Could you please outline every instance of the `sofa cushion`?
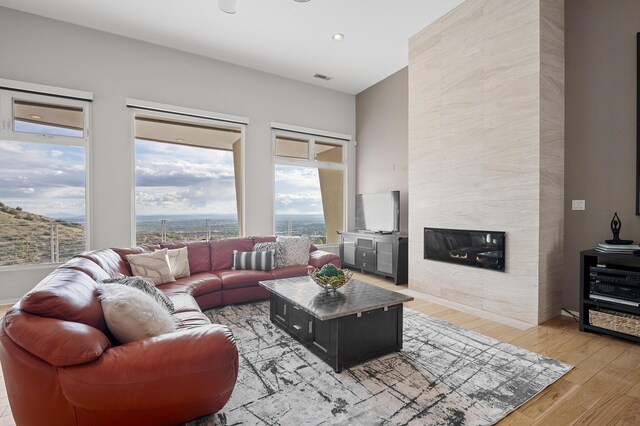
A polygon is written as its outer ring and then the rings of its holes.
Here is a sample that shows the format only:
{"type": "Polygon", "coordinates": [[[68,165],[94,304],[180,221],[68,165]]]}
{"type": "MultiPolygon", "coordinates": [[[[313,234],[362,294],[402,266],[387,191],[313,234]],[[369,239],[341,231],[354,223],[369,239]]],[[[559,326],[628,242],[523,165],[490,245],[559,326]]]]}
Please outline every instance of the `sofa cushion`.
{"type": "Polygon", "coordinates": [[[171,272],[176,279],[189,276],[191,275],[188,258],[188,250],[186,246],[181,248],[173,249],[167,249],[167,255],[171,272]]]}
{"type": "Polygon", "coordinates": [[[96,281],[104,280],[112,277],[101,267],[95,262],[83,257],[74,257],[62,265],[61,268],[68,268],[77,270],[83,272],[96,281]]]}
{"type": "Polygon", "coordinates": [[[171,314],[159,303],[149,295],[138,289],[122,285],[104,285],[97,288],[100,295],[100,300],[108,327],[114,337],[124,344],[171,332],[176,330],[176,324],[171,314]]]}
{"type": "Polygon", "coordinates": [[[246,238],[232,238],[219,240],[210,242],[211,258],[211,271],[215,271],[227,269],[231,269],[233,262],[233,251],[235,250],[248,252],[252,250],[253,246],[253,238],[250,237],[246,238]]]}
{"type": "Polygon", "coordinates": [[[205,273],[193,274],[190,276],[179,279],[174,282],[157,286],[161,290],[166,293],[172,295],[182,293],[192,295],[195,297],[201,295],[221,290],[221,278],[215,274],[208,272],[205,273]]]}
{"type": "Polygon", "coordinates": [[[308,237],[282,236],[277,236],[277,242],[283,243],[284,262],[283,266],[300,265],[304,265],[308,264],[309,258],[309,253],[310,241],[308,237]]]}
{"type": "Polygon", "coordinates": [[[107,279],[99,282],[107,285],[112,284],[116,285],[119,284],[138,289],[151,296],[155,300],[167,309],[168,313],[174,313],[175,309],[173,303],[165,293],[161,291],[155,286],[154,282],[147,278],[136,276],[131,277],[125,276],[107,279]]]}
{"type": "Polygon", "coordinates": [[[200,295],[195,298],[196,302],[202,312],[208,309],[222,305],[222,291],[217,291],[209,293],[200,295]]]}
{"type": "Polygon", "coordinates": [[[78,270],[67,268],[58,268],[48,275],[32,290],[23,297],[20,303],[20,307],[23,311],[40,316],[81,323],[94,327],[102,331],[108,331],[104,318],[102,308],[96,293],[96,282],[86,274],[78,270]]]}
{"type": "Polygon", "coordinates": [[[245,270],[222,270],[215,273],[221,278],[223,291],[225,290],[253,286],[258,286],[258,281],[273,279],[273,274],[269,271],[245,270]]]}
{"type": "Polygon", "coordinates": [[[100,249],[76,255],[79,257],[85,258],[94,262],[99,266],[111,277],[115,277],[121,275],[131,275],[131,272],[125,259],[124,259],[112,249],[100,249]]]}
{"type": "Polygon", "coordinates": [[[304,276],[308,274],[309,266],[307,265],[294,265],[272,270],[271,272],[274,279],[279,279],[295,277],[304,276]]]}
{"type": "Polygon", "coordinates": [[[128,255],[144,253],[149,253],[162,248],[158,245],[147,245],[143,246],[139,246],[131,248],[117,248],[111,249],[118,254],[124,263],[125,272],[122,274],[129,275],[133,275],[129,262],[126,257],[128,255]]]}
{"type": "Polygon", "coordinates": [[[199,311],[187,311],[174,314],[174,318],[177,323],[177,329],[181,330],[204,326],[212,324],[206,315],[199,311]]]}
{"type": "Polygon", "coordinates": [[[340,269],[341,265],[340,257],[335,254],[320,250],[310,253],[309,265],[319,269],[326,264],[331,263],[340,269]]]}
{"type": "Polygon", "coordinates": [[[173,304],[174,306],[174,313],[187,312],[200,312],[201,310],[193,296],[188,294],[183,293],[177,294],[167,295],[173,304]]]}
{"type": "Polygon", "coordinates": [[[172,244],[162,244],[161,248],[175,249],[183,247],[187,247],[188,251],[188,255],[190,272],[192,274],[211,271],[211,258],[209,241],[198,241],[196,242],[192,242],[172,244]]]}
{"type": "Polygon", "coordinates": [[[251,286],[249,287],[235,288],[223,291],[221,303],[224,305],[244,303],[258,300],[269,299],[271,293],[266,289],[259,286],[251,286]]]}
{"type": "Polygon", "coordinates": [[[233,263],[232,270],[256,270],[269,271],[273,269],[275,265],[275,250],[261,251],[241,252],[237,250],[234,250],[233,255],[233,263]]]}
{"type": "Polygon", "coordinates": [[[254,245],[259,243],[276,242],[276,237],[274,236],[255,236],[253,237],[252,237],[254,245]]]}
{"type": "Polygon", "coordinates": [[[161,249],[151,253],[143,253],[126,255],[126,258],[129,262],[133,275],[141,276],[152,280],[157,285],[175,281],[175,278],[171,270],[167,253],[169,249],[161,249]]]}

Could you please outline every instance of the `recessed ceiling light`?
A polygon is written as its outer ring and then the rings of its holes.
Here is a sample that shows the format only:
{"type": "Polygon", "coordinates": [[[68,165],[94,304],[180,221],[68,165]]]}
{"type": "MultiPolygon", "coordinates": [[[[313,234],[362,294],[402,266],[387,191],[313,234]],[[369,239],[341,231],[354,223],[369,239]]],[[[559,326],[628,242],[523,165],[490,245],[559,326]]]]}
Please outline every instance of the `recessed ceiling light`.
{"type": "Polygon", "coordinates": [[[38,120],[43,118],[42,116],[34,114],[32,114],[31,113],[30,118],[38,120]]]}
{"type": "Polygon", "coordinates": [[[180,143],[185,141],[183,140],[185,139],[180,138],[176,138],[175,141],[180,143]]]}
{"type": "Polygon", "coordinates": [[[344,35],[340,33],[337,33],[332,36],[332,39],[336,41],[340,41],[344,39],[344,35]]]}

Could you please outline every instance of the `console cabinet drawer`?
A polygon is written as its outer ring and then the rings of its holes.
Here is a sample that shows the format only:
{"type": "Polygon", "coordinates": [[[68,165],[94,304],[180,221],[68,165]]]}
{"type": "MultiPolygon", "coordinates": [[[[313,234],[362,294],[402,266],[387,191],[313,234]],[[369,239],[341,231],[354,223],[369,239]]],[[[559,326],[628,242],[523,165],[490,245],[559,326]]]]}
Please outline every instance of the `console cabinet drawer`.
{"type": "Polygon", "coordinates": [[[376,272],[376,262],[375,251],[373,250],[357,248],[356,251],[356,267],[365,271],[372,272],[376,272]]]}

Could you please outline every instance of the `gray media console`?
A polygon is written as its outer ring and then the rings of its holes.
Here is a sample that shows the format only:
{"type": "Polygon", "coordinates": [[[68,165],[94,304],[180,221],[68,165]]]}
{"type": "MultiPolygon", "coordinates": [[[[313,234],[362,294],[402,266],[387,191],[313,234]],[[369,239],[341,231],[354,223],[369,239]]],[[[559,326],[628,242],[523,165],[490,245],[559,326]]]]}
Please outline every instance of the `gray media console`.
{"type": "Polygon", "coordinates": [[[366,232],[340,232],[340,255],[343,266],[392,278],[396,284],[406,284],[408,279],[408,239],[406,235],[396,233],[390,234],[385,234],[366,232]]]}

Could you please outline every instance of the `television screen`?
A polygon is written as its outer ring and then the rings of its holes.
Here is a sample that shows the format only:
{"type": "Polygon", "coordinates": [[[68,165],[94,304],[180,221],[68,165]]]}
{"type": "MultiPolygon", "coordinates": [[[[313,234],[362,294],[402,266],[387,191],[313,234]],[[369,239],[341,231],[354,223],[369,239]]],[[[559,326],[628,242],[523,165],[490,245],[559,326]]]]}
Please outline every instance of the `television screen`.
{"type": "Polygon", "coordinates": [[[391,191],[391,192],[367,194],[358,194],[356,197],[356,229],[360,231],[385,232],[399,232],[399,205],[400,191],[391,191]]]}

